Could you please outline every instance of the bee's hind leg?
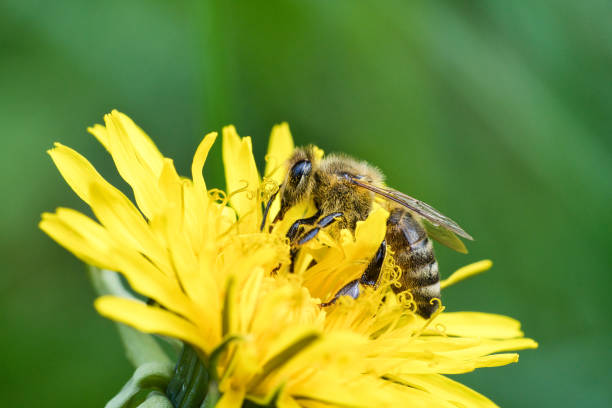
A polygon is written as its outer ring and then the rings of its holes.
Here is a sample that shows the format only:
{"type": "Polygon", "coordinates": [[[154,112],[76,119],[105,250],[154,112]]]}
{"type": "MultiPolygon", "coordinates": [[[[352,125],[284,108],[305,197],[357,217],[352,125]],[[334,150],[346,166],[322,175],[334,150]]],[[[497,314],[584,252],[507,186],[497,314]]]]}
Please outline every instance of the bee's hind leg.
{"type": "Polygon", "coordinates": [[[320,304],[321,307],[325,307],[333,305],[341,296],[350,296],[355,299],[359,296],[360,292],[360,286],[359,288],[360,280],[356,279],[349,283],[339,290],[332,300],[320,304]]]}
{"type": "Polygon", "coordinates": [[[335,303],[339,297],[347,295],[355,299],[360,295],[360,285],[376,286],[383,264],[386,253],[386,242],[384,239],[360,279],[356,279],[350,282],[339,290],[331,301],[320,304],[323,307],[329,306],[335,303]]]}
{"type": "Polygon", "coordinates": [[[366,285],[375,286],[378,280],[383,264],[386,253],[386,240],[383,240],[376,253],[374,257],[373,257],[365,271],[359,280],[360,283],[366,285]]]}

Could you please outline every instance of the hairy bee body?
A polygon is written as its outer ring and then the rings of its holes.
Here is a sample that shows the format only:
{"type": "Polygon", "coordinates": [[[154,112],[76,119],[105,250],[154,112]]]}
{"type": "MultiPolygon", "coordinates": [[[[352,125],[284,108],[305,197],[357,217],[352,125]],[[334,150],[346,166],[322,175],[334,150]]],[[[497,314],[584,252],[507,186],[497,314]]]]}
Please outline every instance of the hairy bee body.
{"type": "MultiPolygon", "coordinates": [[[[340,290],[334,299],[325,304],[333,303],[338,296],[347,295],[355,297],[359,296],[359,284],[376,285],[385,256],[392,256],[395,264],[401,269],[400,287],[396,288],[397,292],[410,290],[417,307],[417,313],[428,318],[437,308],[440,302],[431,301],[435,298],[440,299],[440,288],[438,266],[431,241],[421,219],[426,218],[432,221],[434,225],[471,239],[458,225],[428,205],[394,190],[385,187],[382,173],[376,168],[365,162],[334,154],[317,161],[313,148],[297,148],[287,164],[287,174],[280,188],[281,205],[275,221],[281,219],[289,208],[306,199],[312,199],[318,211],[314,216],[296,221],[287,234],[291,241],[300,245],[315,237],[319,230],[335,222],[342,228],[347,228],[354,232],[357,222],[365,220],[371,211],[376,197],[384,198],[382,202],[390,212],[385,239],[379,250],[361,278],[350,283],[340,290]],[[311,230],[302,231],[306,226],[312,226],[311,230]],[[388,245],[391,251],[385,251],[388,245]]],[[[434,229],[435,234],[439,233],[440,229],[434,229]]],[[[267,211],[274,196],[266,207],[267,211]]]]}
{"type": "Polygon", "coordinates": [[[357,221],[364,221],[371,211],[374,198],[374,194],[350,183],[342,175],[347,174],[358,174],[372,182],[382,182],[383,178],[381,173],[376,169],[363,162],[358,162],[350,158],[339,156],[330,156],[322,161],[321,166],[312,173],[313,185],[311,195],[315,205],[323,214],[342,212],[344,216],[338,221],[340,228],[348,228],[354,231],[357,221]]]}

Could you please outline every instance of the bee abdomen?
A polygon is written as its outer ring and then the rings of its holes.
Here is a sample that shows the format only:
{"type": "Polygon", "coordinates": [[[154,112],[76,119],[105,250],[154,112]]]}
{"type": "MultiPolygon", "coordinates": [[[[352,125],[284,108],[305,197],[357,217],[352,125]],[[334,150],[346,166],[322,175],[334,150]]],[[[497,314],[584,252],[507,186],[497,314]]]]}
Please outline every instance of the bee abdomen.
{"type": "Polygon", "coordinates": [[[418,313],[427,318],[438,308],[439,302],[433,300],[434,298],[441,299],[439,274],[438,267],[438,263],[434,259],[432,263],[419,266],[411,270],[407,271],[405,279],[407,287],[411,288],[411,293],[416,304],[418,313]]]}
{"type": "Polygon", "coordinates": [[[417,313],[426,318],[430,316],[439,307],[439,302],[432,300],[435,298],[440,299],[440,287],[438,265],[434,253],[432,244],[421,225],[412,217],[410,213],[402,209],[393,209],[388,219],[386,239],[392,250],[395,263],[403,271],[400,279],[401,285],[396,291],[410,290],[417,308],[417,313]]]}

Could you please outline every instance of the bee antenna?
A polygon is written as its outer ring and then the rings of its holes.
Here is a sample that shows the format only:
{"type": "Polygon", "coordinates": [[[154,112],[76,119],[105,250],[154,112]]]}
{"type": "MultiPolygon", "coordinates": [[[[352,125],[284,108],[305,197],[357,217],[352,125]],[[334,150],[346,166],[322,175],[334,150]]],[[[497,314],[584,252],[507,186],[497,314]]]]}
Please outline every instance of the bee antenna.
{"type": "Polygon", "coordinates": [[[263,231],[269,211],[270,208],[272,203],[280,190],[280,185],[278,190],[270,196],[270,198],[266,204],[264,211],[263,216],[262,222],[260,227],[260,231],[263,231]]]}

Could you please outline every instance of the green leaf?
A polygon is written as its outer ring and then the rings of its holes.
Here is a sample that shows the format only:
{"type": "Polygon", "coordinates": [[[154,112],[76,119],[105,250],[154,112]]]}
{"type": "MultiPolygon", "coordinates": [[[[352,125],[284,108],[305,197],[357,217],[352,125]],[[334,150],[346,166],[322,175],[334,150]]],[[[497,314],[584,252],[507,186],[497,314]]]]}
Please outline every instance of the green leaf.
{"type": "Polygon", "coordinates": [[[124,386],[120,392],[106,404],[106,408],[122,408],[129,407],[135,397],[137,397],[142,391],[153,390],[165,390],[173,372],[173,364],[166,362],[149,362],[138,367],[128,382],[124,386]]]}
{"type": "Polygon", "coordinates": [[[138,300],[131,292],[126,289],[121,280],[120,275],[116,272],[98,268],[94,266],[88,265],[88,269],[91,281],[94,288],[98,295],[114,295],[120,297],[136,300],[138,300]]]}
{"type": "Polygon", "coordinates": [[[146,400],[140,404],[137,408],[174,408],[172,404],[168,398],[163,394],[159,392],[154,391],[148,395],[146,400]]]}
{"type": "Polygon", "coordinates": [[[221,395],[218,389],[218,384],[212,380],[209,385],[207,394],[205,399],[201,404],[200,408],[214,408],[216,405],[221,395]]]}
{"type": "Polygon", "coordinates": [[[123,324],[117,323],[117,328],[124,346],[127,358],[133,365],[137,367],[148,362],[156,362],[171,363],[170,359],[152,335],[146,334],[123,324]]]}

